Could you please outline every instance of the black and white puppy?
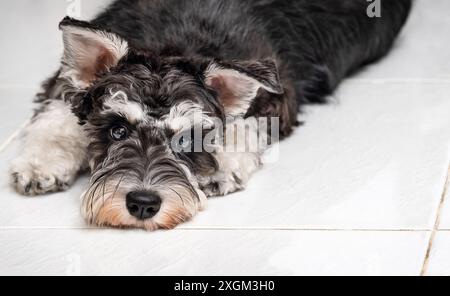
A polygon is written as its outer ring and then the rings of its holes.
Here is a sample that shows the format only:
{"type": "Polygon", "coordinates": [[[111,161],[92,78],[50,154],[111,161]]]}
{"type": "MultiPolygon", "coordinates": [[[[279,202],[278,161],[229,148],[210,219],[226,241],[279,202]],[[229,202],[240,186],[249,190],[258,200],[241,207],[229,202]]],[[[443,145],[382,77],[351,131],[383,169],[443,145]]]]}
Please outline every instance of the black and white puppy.
{"type": "Polygon", "coordinates": [[[252,174],[261,165],[261,155],[270,143],[253,149],[233,150],[241,139],[246,147],[253,141],[263,142],[275,128],[281,139],[290,135],[297,124],[298,113],[305,104],[322,103],[344,77],[361,67],[380,58],[388,52],[407,18],[411,5],[411,0],[381,0],[381,17],[370,18],[366,11],[371,2],[364,0],[146,0],[118,0],[90,23],[67,18],[60,23],[65,49],[59,71],[44,84],[42,92],[37,95],[38,109],[24,132],[23,151],[11,166],[12,183],[18,192],[30,196],[69,189],[80,171],[90,167],[92,176],[89,187],[82,197],[82,212],[90,224],[120,227],[136,227],[151,230],[160,228],[169,229],[193,217],[204,205],[208,196],[224,195],[244,188],[252,174]],[[272,120],[261,129],[258,123],[260,118],[272,120]],[[244,130],[235,127],[244,124],[244,130]]]}

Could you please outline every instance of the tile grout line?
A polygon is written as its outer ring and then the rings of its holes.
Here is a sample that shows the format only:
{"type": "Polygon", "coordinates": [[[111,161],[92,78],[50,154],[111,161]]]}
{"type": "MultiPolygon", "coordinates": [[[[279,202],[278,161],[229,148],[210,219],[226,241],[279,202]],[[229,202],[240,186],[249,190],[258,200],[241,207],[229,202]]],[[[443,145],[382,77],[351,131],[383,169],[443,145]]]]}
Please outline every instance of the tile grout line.
{"type": "Polygon", "coordinates": [[[17,138],[29,122],[29,120],[27,120],[21,124],[19,128],[12,133],[0,146],[0,153],[1,153],[17,138]]]}
{"type": "Polygon", "coordinates": [[[430,259],[431,253],[433,246],[434,241],[440,226],[441,215],[445,200],[446,195],[449,188],[450,182],[450,164],[447,171],[447,173],[446,180],[444,186],[444,187],[437,212],[434,227],[431,233],[427,249],[423,263],[421,272],[420,276],[426,276],[428,270],[430,259]]]}
{"type": "Polygon", "coordinates": [[[281,227],[265,228],[240,227],[238,228],[228,227],[216,228],[206,227],[202,228],[180,228],[175,230],[186,231],[203,231],[207,230],[228,231],[289,231],[312,232],[378,232],[382,233],[397,232],[430,232],[430,229],[349,229],[342,229],[320,228],[288,228],[290,227],[285,228],[281,227]]]}

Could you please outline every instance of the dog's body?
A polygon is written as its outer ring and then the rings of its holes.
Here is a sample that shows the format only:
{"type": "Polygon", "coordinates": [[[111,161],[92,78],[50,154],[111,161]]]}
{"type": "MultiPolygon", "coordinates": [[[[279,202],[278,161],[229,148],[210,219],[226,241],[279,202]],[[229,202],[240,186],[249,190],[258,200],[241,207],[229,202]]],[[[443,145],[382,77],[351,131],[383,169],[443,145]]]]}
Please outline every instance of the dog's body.
{"type": "Polygon", "coordinates": [[[171,228],[192,217],[203,205],[207,196],[224,195],[244,188],[251,174],[259,167],[261,154],[266,146],[254,151],[229,152],[226,147],[234,146],[239,137],[248,140],[250,134],[261,135],[251,123],[244,134],[233,132],[232,141],[212,141],[208,150],[174,151],[173,142],[191,147],[196,144],[184,136],[200,125],[203,130],[214,131],[214,118],[229,119],[225,125],[225,133],[245,118],[278,118],[278,130],[282,138],[290,135],[297,122],[297,114],[303,105],[310,103],[322,103],[344,77],[364,65],[378,59],[387,53],[407,18],[411,4],[411,0],[382,0],[382,18],[370,18],[367,14],[368,1],[364,0],[298,0],[294,1],[268,0],[241,1],[237,0],[118,0],[89,24],[67,18],[61,24],[65,45],[61,69],[47,82],[37,100],[40,105],[25,133],[23,154],[13,163],[11,170],[14,186],[21,194],[34,195],[67,189],[74,181],[78,173],[89,165],[92,172],[91,185],[83,196],[83,212],[90,223],[122,227],[171,228]],[[195,112],[203,114],[197,121],[191,117],[195,112]]]}

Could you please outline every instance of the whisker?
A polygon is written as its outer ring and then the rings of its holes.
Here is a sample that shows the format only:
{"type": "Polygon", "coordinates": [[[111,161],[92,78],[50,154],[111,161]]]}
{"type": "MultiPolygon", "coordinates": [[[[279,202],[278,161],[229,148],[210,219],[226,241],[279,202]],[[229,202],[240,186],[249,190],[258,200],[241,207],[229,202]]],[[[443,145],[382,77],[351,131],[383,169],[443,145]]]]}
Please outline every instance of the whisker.
{"type": "Polygon", "coordinates": [[[175,189],[168,187],[168,189],[175,193],[180,199],[182,202],[183,206],[185,206],[183,198],[181,196],[175,189]]]}
{"type": "Polygon", "coordinates": [[[122,182],[126,172],[124,172],[121,176],[118,183],[115,187],[114,194],[113,192],[112,200],[114,200],[116,193],[121,183],[122,182]]]}

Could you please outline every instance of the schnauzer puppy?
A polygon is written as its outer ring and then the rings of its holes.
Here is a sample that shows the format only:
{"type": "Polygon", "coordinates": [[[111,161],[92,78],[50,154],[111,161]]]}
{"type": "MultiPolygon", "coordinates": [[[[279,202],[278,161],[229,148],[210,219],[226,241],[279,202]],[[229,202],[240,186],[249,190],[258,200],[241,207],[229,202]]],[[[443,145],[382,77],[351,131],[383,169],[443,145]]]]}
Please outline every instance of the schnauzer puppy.
{"type": "Polygon", "coordinates": [[[90,224],[118,227],[134,227],[148,229],[170,229],[191,218],[205,205],[207,197],[224,195],[243,189],[254,171],[261,165],[261,155],[272,142],[272,132],[282,138],[289,136],[297,124],[298,113],[305,104],[322,103],[343,78],[367,64],[376,61],[388,52],[407,18],[411,7],[411,0],[381,0],[381,17],[371,17],[367,12],[371,2],[364,0],[250,0],[117,0],[90,23],[66,18],[60,24],[64,42],[64,50],[60,69],[43,84],[43,91],[37,95],[38,107],[23,135],[23,151],[10,167],[13,186],[19,193],[31,196],[66,190],[72,185],[80,171],[90,168],[91,176],[89,187],[82,196],[82,213],[90,224]],[[244,149],[234,149],[239,141],[243,142],[244,149]],[[248,149],[256,140],[256,149],[248,149]]]}

